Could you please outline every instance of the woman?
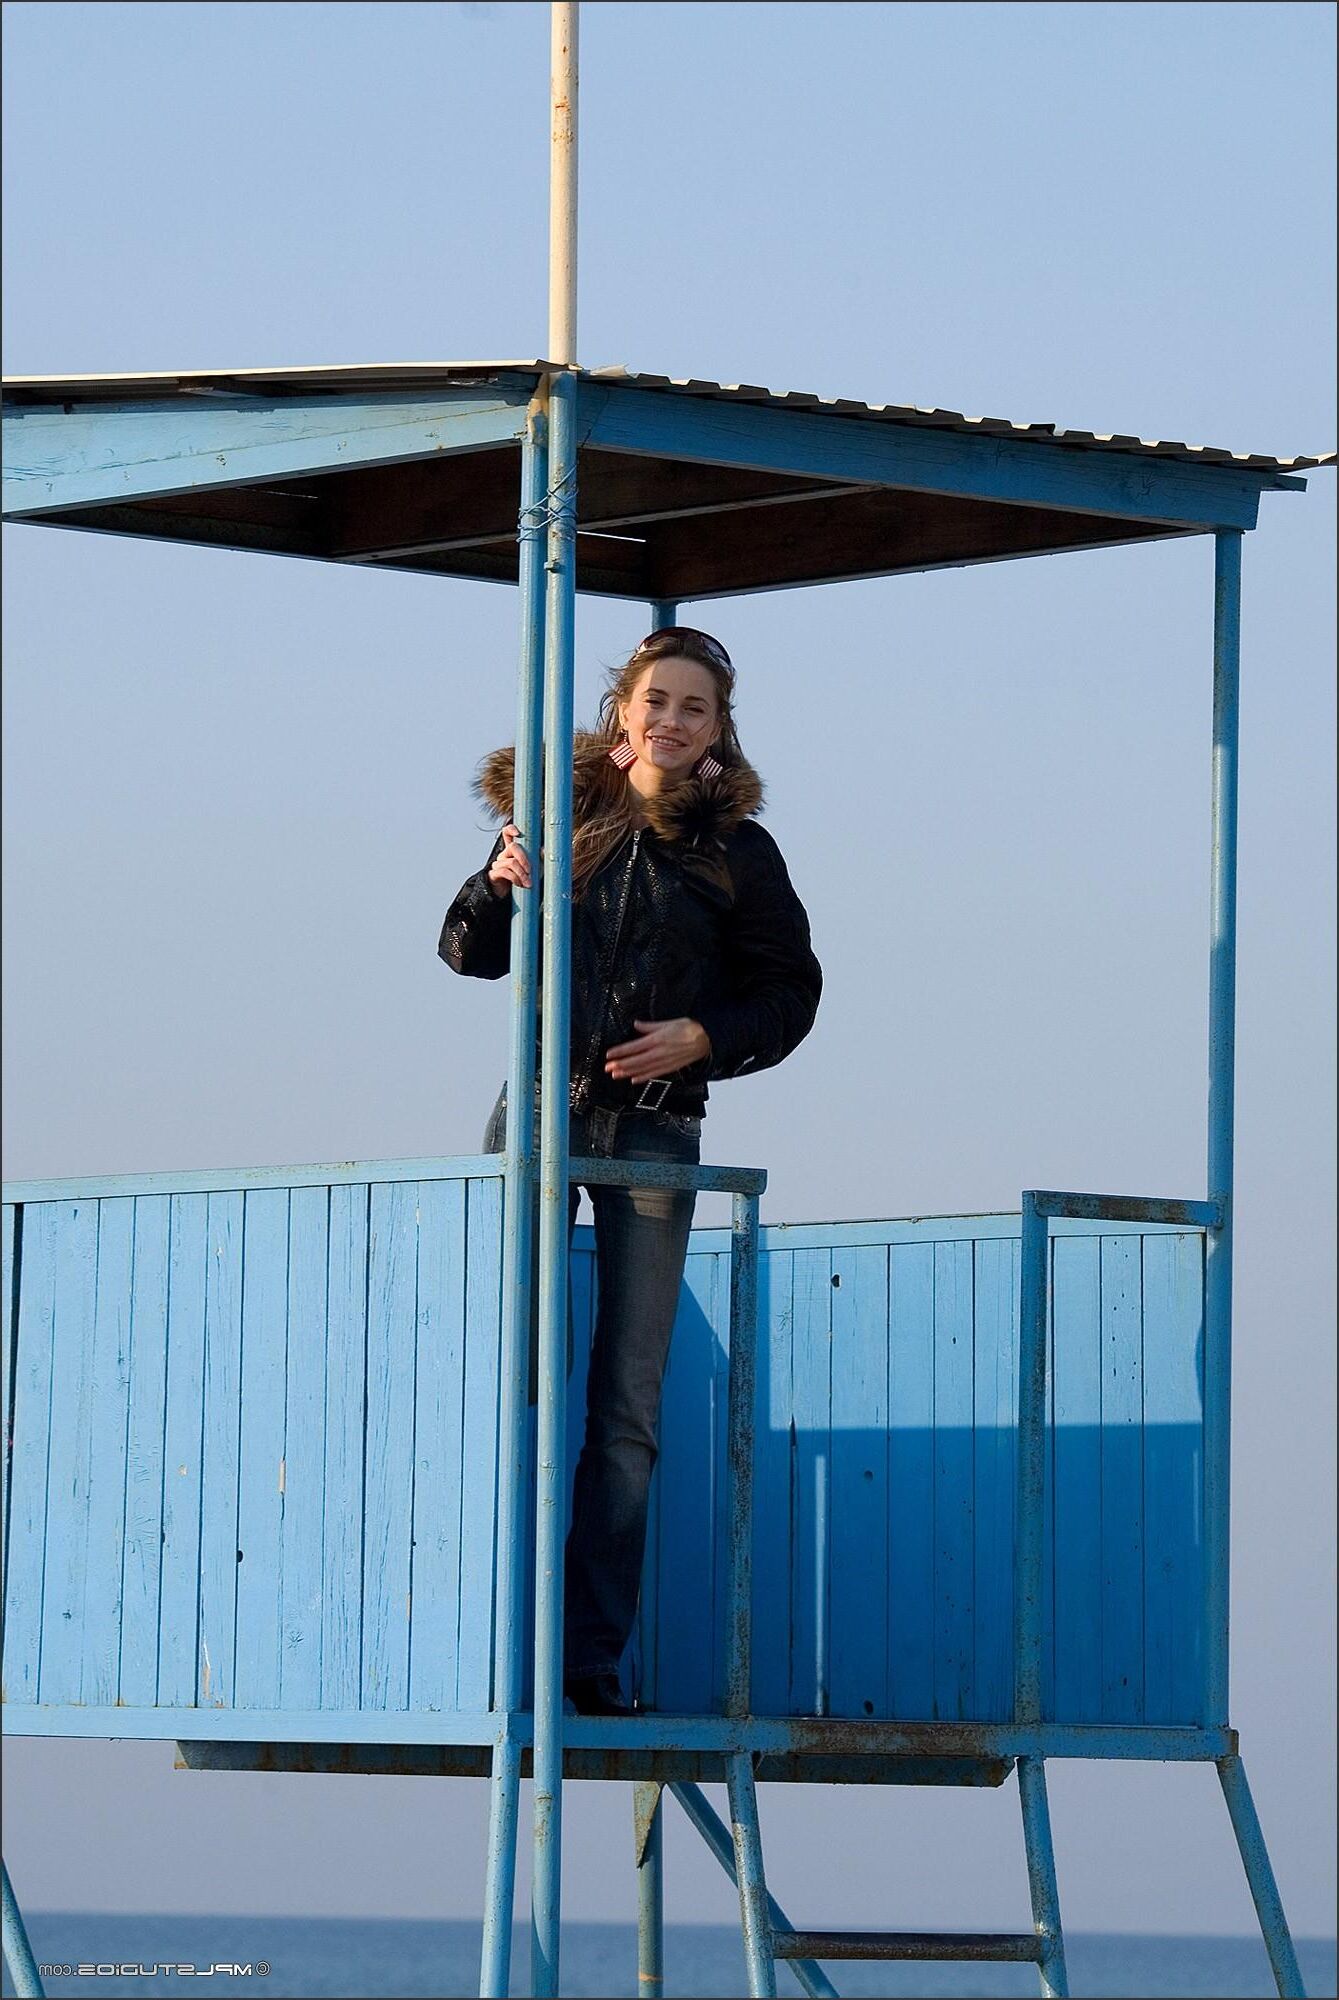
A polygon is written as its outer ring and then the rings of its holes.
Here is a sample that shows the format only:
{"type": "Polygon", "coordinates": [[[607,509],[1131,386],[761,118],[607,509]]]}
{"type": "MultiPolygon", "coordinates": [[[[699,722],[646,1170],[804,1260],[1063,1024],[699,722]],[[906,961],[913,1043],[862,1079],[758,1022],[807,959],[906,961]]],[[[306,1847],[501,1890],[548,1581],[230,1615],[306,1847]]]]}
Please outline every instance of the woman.
{"type": "MultiPolygon", "coordinates": [[[[812,1027],[823,982],[805,915],[774,839],[756,822],[764,788],[740,749],[732,712],[735,676],[726,650],[707,634],[681,626],[653,632],[610,679],[595,731],[577,731],[574,742],[570,1154],[697,1164],[709,1083],[782,1062],[812,1027]]],[[[594,1186],[598,1303],[590,1361],[586,1433],[576,1472],[566,1566],[564,1694],[580,1713],[627,1714],[618,1670],[636,1615],[662,1381],[696,1196],[690,1191],[594,1186]]],[[[532,865],[513,817],[514,752],[505,748],[485,759],[474,789],[505,822],[485,865],[465,883],[447,913],[438,953],[461,974],[498,979],[508,971],[512,889],[533,887],[532,865]]],[[[484,1134],[485,1151],[505,1150],[505,1084],[484,1134]]],[[[580,1191],[569,1194],[569,1239],[580,1191]]]]}

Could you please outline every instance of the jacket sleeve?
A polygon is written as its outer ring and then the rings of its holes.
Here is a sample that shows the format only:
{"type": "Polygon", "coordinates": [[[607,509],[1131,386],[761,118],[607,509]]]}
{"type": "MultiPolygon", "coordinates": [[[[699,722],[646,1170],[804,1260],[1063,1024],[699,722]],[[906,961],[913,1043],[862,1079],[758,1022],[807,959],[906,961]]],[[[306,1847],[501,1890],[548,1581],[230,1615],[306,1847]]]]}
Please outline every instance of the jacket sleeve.
{"type": "Polygon", "coordinates": [[[697,1016],[712,1043],[705,1074],[708,1081],[723,1080],[776,1065],[794,1050],[813,1026],[822,988],[822,970],[811,948],[808,916],[790,881],[785,862],[771,834],[752,821],[730,864],[735,883],[734,914],[729,943],[727,997],[698,1010],[697,1016]]]}
{"type": "Polygon", "coordinates": [[[506,975],[510,965],[510,928],[513,909],[513,896],[497,897],[488,883],[488,872],[504,844],[500,832],[485,864],[464,883],[447,911],[439,940],[438,954],[454,971],[466,975],[496,980],[506,975]]]}

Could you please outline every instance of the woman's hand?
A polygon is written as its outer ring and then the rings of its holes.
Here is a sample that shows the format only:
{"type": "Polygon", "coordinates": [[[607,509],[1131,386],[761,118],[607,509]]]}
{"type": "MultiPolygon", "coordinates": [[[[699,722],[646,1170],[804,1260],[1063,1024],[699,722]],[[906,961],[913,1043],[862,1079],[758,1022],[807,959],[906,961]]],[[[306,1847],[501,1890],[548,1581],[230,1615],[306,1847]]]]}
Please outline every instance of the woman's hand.
{"type": "Polygon", "coordinates": [[[659,1022],[634,1020],[633,1026],[640,1031],[636,1039],[611,1047],[606,1054],[605,1069],[610,1076],[636,1082],[665,1077],[708,1054],[711,1049],[710,1039],[700,1023],[687,1016],[659,1022]]]}
{"type": "Polygon", "coordinates": [[[520,843],[519,829],[509,822],[502,830],[504,846],[488,873],[489,887],[495,896],[501,898],[509,894],[513,885],[526,888],[531,888],[530,865],[524,848],[520,843]]]}

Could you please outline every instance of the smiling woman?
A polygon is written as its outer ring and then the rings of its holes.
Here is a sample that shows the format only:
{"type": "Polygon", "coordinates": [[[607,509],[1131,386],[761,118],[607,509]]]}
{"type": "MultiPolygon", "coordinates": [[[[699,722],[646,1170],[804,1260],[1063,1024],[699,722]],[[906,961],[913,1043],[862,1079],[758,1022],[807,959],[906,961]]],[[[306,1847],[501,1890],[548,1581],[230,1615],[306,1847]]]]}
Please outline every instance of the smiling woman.
{"type": "MultiPolygon", "coordinates": [[[[740,748],[732,713],[735,672],[723,646],[706,634],[680,626],[651,633],[609,681],[596,730],[577,732],[574,743],[570,1155],[698,1163],[709,1083],[781,1063],[811,1029],[823,985],[806,915],[774,839],[756,822],[764,787],[740,748]]],[[[566,1566],[565,1691],[582,1713],[626,1713],[619,1670],[636,1615],[661,1388],[696,1198],[691,1190],[593,1186],[599,1300],[591,1354],[585,1443],[577,1466],[566,1566]]],[[[513,817],[514,752],[505,748],[485,759],[475,790],[505,821],[487,861],[463,886],[447,913],[438,952],[458,973],[498,979],[509,970],[512,897],[535,886],[530,860],[513,817]]],[[[505,1086],[484,1134],[486,1152],[506,1148],[505,1086]]],[[[580,1195],[569,1190],[569,1241],[580,1195]]]]}

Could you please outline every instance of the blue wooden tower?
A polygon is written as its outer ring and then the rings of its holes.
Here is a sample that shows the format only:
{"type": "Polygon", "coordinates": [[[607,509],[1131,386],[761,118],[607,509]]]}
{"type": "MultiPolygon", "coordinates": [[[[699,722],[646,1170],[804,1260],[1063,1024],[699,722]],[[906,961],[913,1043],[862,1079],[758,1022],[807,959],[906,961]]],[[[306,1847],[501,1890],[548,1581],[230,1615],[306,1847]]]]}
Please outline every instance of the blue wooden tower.
{"type": "MultiPolygon", "coordinates": [[[[1036,1963],[1043,1995],[1068,1991],[1044,1772],[1051,1757],[1215,1763],[1281,1995],[1304,1991],[1230,1717],[1228,1595],[1238,642],[1242,544],[1261,502],[1335,456],[1288,459],[577,366],[569,312],[546,360],[6,382],[4,519],[516,584],[518,591],[517,823],[544,829],[545,889],[515,895],[508,1099],[543,1101],[539,1148],[517,1118],[504,1155],[29,1183],[4,1188],[5,1728],[13,1734],[169,1738],[183,1767],[488,1775],[492,1796],[481,1993],[508,1993],[520,1777],[535,1778],[532,1992],[558,1993],[562,1784],[615,1777],[633,1785],[642,1992],[662,1981],[662,1817],[669,1791],[737,1882],[751,1994],[771,1994],[783,1959],[808,1994],[833,1994],[823,1960],[1002,1958],[1036,1963]],[[1205,1184],[1186,1198],[1027,1190],[1016,1214],[763,1226],[761,1169],[569,1159],[566,1138],[574,600],[578,591],[648,602],[662,625],[688,600],[1191,535],[1214,539],[1209,1079],[1205,1184]],[[560,1552],[596,1285],[588,1230],[571,1253],[577,1368],[565,1379],[566,1197],[569,1181],[692,1186],[733,1195],[732,1227],[693,1232],[671,1355],[637,1645],[643,1710],[627,1720],[562,1716],[560,1552]],[[846,1933],[799,1927],[768,1892],[757,1794],[768,1781],[997,1786],[1016,1773],[1032,1895],[1031,1923],[1014,1934],[846,1933]],[[540,1407],[527,1414],[525,1373],[531,1308],[541,1335],[540,1407]],[[545,956],[540,1076],[534,1056],[540,926],[545,956]],[[726,1782],[728,1825],[700,1788],[726,1782]]],[[[6,1870],[4,1940],[18,1992],[42,1991],[6,1870]]],[[[554,104],[575,110],[560,62],[554,104]]]]}

